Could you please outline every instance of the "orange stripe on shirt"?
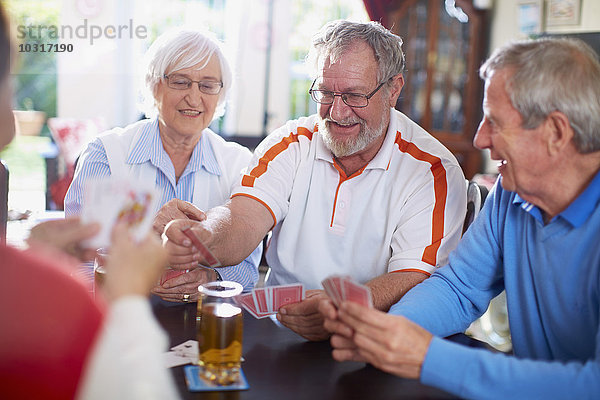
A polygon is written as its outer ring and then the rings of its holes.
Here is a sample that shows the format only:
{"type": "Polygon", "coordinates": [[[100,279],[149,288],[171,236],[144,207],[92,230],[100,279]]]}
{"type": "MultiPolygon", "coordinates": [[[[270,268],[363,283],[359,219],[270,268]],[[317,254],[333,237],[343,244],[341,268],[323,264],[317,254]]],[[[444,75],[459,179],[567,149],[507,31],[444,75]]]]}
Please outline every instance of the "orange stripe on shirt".
{"type": "Polygon", "coordinates": [[[242,178],[242,186],[253,187],[255,180],[266,172],[269,164],[272,161],[280,154],[288,148],[290,144],[299,141],[299,136],[305,136],[310,140],[312,140],[313,132],[303,127],[299,127],[296,133],[292,133],[268,149],[260,159],[259,158],[258,164],[249,174],[245,174],[242,178]]]}
{"type": "Polygon", "coordinates": [[[272,216],[274,222],[272,227],[270,228],[273,229],[277,223],[277,220],[274,213],[270,207],[265,202],[258,198],[254,196],[244,193],[236,193],[231,196],[231,198],[233,198],[237,196],[242,196],[250,198],[258,202],[264,206],[272,216]]]}
{"type": "Polygon", "coordinates": [[[422,261],[434,266],[436,265],[437,253],[444,235],[444,217],[447,194],[447,189],[446,172],[440,158],[424,151],[420,149],[413,143],[408,142],[401,138],[401,132],[397,132],[396,143],[399,146],[399,150],[408,154],[420,161],[428,162],[431,166],[430,169],[434,178],[434,187],[435,201],[432,218],[432,231],[431,244],[426,247],[423,253],[422,261]]]}
{"type": "Polygon", "coordinates": [[[428,277],[432,274],[428,272],[420,269],[412,268],[408,268],[410,269],[406,269],[390,271],[390,273],[407,272],[418,272],[427,275],[428,277]]]}

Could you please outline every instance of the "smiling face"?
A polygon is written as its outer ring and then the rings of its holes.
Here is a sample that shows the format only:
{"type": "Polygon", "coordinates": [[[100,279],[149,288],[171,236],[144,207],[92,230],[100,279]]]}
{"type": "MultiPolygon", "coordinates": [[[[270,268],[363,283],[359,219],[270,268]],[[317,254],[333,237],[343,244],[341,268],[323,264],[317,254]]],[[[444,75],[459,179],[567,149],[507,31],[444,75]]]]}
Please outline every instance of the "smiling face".
{"type": "Polygon", "coordinates": [[[483,105],[484,115],[474,139],[474,146],[480,149],[489,149],[491,158],[499,161],[498,170],[502,177],[501,186],[506,190],[516,192],[525,200],[535,203],[535,199],[545,182],[544,176],[552,167],[548,156],[544,123],[533,129],[523,129],[521,114],[513,107],[505,87],[507,78],[510,71],[506,70],[498,70],[486,81],[483,105]]]}
{"type": "MultiPolygon", "coordinates": [[[[386,133],[389,122],[389,107],[393,96],[387,88],[383,87],[369,99],[368,107],[362,108],[352,108],[345,104],[339,96],[335,97],[333,104],[328,105],[320,104],[318,110],[321,120],[319,124],[319,130],[323,136],[326,145],[337,158],[367,152],[374,146],[379,147],[381,143],[379,139],[386,133]]],[[[368,95],[381,83],[377,81],[377,72],[378,66],[371,48],[365,42],[353,46],[338,59],[332,62],[329,58],[324,60],[321,70],[321,76],[315,84],[315,89],[337,92],[347,92],[358,93],[368,95]]]]}
{"type": "MultiPolygon", "coordinates": [[[[208,127],[214,116],[218,101],[219,95],[211,95],[200,92],[197,83],[193,83],[189,89],[185,90],[170,89],[164,79],[158,83],[155,96],[155,103],[158,111],[159,125],[162,133],[174,138],[181,137],[199,136],[204,129],[208,127]]],[[[197,70],[200,64],[193,67],[167,72],[171,74],[176,73],[187,77],[192,80],[197,81],[209,80],[214,81],[221,81],[221,75],[219,62],[216,56],[212,56],[210,60],[204,68],[197,70]]]]}

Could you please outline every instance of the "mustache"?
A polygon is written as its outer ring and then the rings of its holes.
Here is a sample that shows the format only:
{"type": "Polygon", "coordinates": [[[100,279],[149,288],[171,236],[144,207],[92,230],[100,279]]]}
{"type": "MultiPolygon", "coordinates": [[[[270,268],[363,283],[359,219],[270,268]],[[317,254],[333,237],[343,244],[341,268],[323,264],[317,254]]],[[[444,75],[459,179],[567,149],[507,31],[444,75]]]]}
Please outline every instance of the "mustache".
{"type": "Polygon", "coordinates": [[[322,119],[324,123],[333,123],[341,125],[362,124],[363,122],[361,119],[357,118],[350,118],[338,121],[335,120],[328,116],[322,119]]]}

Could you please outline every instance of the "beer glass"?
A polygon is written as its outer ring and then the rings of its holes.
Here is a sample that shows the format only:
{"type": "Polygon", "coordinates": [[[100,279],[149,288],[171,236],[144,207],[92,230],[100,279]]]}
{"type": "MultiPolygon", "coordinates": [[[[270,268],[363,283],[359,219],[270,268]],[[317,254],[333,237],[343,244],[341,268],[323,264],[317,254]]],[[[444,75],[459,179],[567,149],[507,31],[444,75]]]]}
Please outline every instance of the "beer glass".
{"type": "Polygon", "coordinates": [[[108,250],[104,248],[101,248],[96,251],[96,255],[94,261],[94,293],[97,289],[101,288],[105,280],[106,271],[105,266],[108,255],[108,250]]]}
{"type": "Polygon", "coordinates": [[[199,345],[199,361],[201,378],[219,385],[227,385],[238,382],[240,375],[242,348],[243,321],[242,310],[236,303],[235,297],[241,294],[243,288],[239,283],[230,281],[219,281],[206,283],[198,287],[200,294],[199,298],[198,311],[201,315],[197,323],[197,337],[199,345]]]}

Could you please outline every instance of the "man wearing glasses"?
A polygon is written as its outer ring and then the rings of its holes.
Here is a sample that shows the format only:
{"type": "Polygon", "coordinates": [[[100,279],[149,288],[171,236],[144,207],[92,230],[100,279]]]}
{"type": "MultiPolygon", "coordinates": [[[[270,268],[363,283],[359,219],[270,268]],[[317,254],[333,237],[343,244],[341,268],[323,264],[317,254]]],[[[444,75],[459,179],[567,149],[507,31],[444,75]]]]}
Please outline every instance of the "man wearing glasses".
{"type": "Polygon", "coordinates": [[[187,263],[193,255],[181,230],[190,226],[225,265],[234,264],[245,257],[271,229],[273,233],[265,256],[272,271],[267,284],[303,283],[308,290],[306,300],[282,308],[277,317],[283,324],[309,340],[321,340],[329,337],[317,308],[319,300],[327,297],[321,289],[321,281],[331,274],[348,275],[371,288],[375,308],[385,311],[411,288],[426,278],[447,260],[447,255],[459,242],[466,208],[465,178],[455,158],[434,138],[394,108],[403,86],[404,55],[401,48],[402,40],[375,22],[361,23],[337,21],[326,24],[314,38],[309,57],[316,76],[310,90],[311,98],[319,104],[318,114],[292,121],[272,133],[259,145],[250,164],[228,203],[207,212],[207,220],[202,222],[174,221],[165,229],[172,262],[187,263]]]}

